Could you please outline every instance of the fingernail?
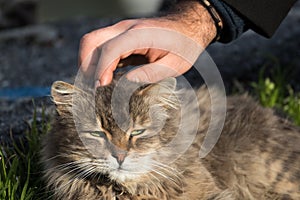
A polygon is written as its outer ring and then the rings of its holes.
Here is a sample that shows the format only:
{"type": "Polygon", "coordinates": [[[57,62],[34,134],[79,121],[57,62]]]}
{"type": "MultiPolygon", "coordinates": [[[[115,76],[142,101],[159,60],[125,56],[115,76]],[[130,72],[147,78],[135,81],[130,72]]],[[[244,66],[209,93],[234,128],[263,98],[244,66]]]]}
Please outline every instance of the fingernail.
{"type": "Polygon", "coordinates": [[[109,84],[109,81],[106,79],[104,78],[100,81],[99,79],[100,85],[101,86],[105,86],[109,84]]]}
{"type": "Polygon", "coordinates": [[[100,80],[96,80],[95,83],[95,88],[97,88],[101,86],[100,80]]]}

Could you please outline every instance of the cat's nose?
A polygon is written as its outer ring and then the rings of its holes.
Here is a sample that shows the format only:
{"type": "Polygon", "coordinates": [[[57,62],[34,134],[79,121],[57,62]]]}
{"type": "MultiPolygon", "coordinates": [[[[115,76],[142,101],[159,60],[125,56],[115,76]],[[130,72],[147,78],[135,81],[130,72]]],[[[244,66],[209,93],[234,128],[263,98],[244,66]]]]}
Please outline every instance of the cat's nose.
{"type": "Polygon", "coordinates": [[[127,155],[127,152],[125,151],[116,151],[118,152],[114,152],[112,155],[115,159],[116,157],[116,159],[120,166],[121,166],[125,159],[127,155]]]}

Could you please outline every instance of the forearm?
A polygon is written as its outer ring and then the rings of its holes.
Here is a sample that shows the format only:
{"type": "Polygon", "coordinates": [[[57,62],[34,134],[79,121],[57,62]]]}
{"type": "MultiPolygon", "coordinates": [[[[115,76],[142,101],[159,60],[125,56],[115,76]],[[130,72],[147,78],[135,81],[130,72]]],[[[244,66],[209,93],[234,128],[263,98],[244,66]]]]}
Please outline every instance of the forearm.
{"type": "Polygon", "coordinates": [[[211,42],[216,36],[217,31],[215,23],[210,14],[205,7],[196,0],[181,0],[173,7],[167,15],[161,18],[167,19],[173,21],[177,22],[173,24],[180,27],[174,28],[176,29],[181,27],[183,34],[193,39],[204,47],[208,46],[211,42]]]}
{"type": "MultiPolygon", "coordinates": [[[[260,34],[267,37],[271,37],[274,33],[282,21],[289,11],[292,6],[297,0],[288,0],[284,1],[280,0],[248,0],[244,1],[236,0],[208,0],[215,8],[222,19],[223,25],[223,29],[221,33],[220,42],[226,43],[231,41],[237,38],[244,32],[250,28],[260,34]]],[[[178,0],[178,4],[180,5],[180,2],[185,2],[194,1],[194,7],[197,3],[200,4],[201,0],[178,0]]]]}
{"type": "Polygon", "coordinates": [[[216,39],[219,41],[224,43],[229,42],[239,37],[247,28],[245,24],[243,19],[237,14],[226,4],[222,1],[218,0],[209,0],[205,3],[201,0],[178,0],[176,5],[169,15],[173,17],[173,19],[179,22],[179,24],[185,27],[190,31],[189,35],[191,35],[197,39],[197,41],[202,41],[199,43],[204,43],[205,47],[214,40],[216,39]],[[214,7],[212,8],[207,8],[207,2],[214,7]]]}

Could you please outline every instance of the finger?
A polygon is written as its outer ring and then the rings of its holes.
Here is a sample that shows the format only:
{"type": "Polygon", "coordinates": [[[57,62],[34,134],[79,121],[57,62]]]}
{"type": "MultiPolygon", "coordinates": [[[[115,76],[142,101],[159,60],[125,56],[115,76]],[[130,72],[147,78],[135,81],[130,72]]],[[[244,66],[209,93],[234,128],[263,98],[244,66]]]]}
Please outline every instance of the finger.
{"type": "Polygon", "coordinates": [[[132,27],[131,29],[106,42],[102,45],[100,49],[101,53],[99,61],[97,65],[97,71],[95,79],[100,79],[100,83],[102,79],[106,79],[106,76],[110,77],[111,75],[106,73],[109,73],[116,69],[118,62],[115,62],[129,55],[141,51],[139,52],[149,51],[149,49],[159,49],[163,50],[167,52],[171,51],[183,57],[192,62],[194,62],[200,53],[201,48],[199,48],[199,45],[192,40],[178,33],[167,30],[166,29],[150,28],[139,29],[139,28],[132,27]],[[175,41],[181,41],[179,42],[173,42],[175,41]]]}
{"type": "MultiPolygon", "coordinates": [[[[128,58],[134,55],[138,54],[142,55],[146,54],[147,50],[143,49],[133,49],[132,51],[126,52],[121,55],[115,54],[111,54],[113,55],[117,55],[116,58],[107,59],[109,58],[109,55],[105,52],[110,52],[106,50],[101,50],[99,62],[98,62],[96,71],[95,76],[95,80],[99,79],[100,85],[104,86],[108,84],[112,81],[113,73],[118,66],[122,66],[124,63],[119,63],[122,60],[129,61],[133,59],[134,58],[128,58]],[[107,64],[102,64],[105,63],[107,64]]],[[[139,60],[132,61],[132,63],[139,64],[144,64],[147,59],[143,58],[142,60],[140,55],[139,57],[134,57],[138,59],[139,60]]],[[[129,63],[125,63],[126,65],[127,64],[129,63]]]]}
{"type": "MultiPolygon", "coordinates": [[[[100,80],[101,85],[109,84],[112,76],[113,71],[115,70],[118,65],[119,61],[128,57],[129,56],[134,54],[147,55],[147,54],[152,46],[153,42],[153,38],[145,37],[138,34],[136,35],[132,32],[128,31],[121,34],[111,40],[108,41],[99,48],[100,56],[99,61],[97,65],[97,70],[95,78],[100,80]],[[141,36],[138,38],[137,40],[137,36],[141,36]]],[[[161,56],[156,56],[159,57],[161,56]]]]}
{"type": "Polygon", "coordinates": [[[129,65],[134,65],[132,66],[141,65],[147,63],[148,63],[148,61],[146,57],[141,55],[136,55],[139,54],[137,53],[142,54],[147,51],[141,50],[134,50],[134,51],[127,53],[114,60],[108,67],[104,68],[98,68],[96,72],[97,76],[96,77],[95,79],[97,80],[98,79],[99,83],[102,86],[107,85],[112,81],[113,75],[114,70],[115,72],[116,67],[121,67],[129,65]],[[97,77],[101,77],[99,79],[97,77]]]}
{"type": "Polygon", "coordinates": [[[104,43],[109,40],[115,37],[125,31],[129,29],[132,25],[136,23],[134,20],[124,20],[114,25],[100,29],[91,32],[83,36],[80,43],[79,52],[79,65],[82,65],[82,62],[96,49],[104,43]]]}
{"type": "MultiPolygon", "coordinates": [[[[95,79],[98,79],[102,86],[106,85],[110,83],[112,79],[114,70],[118,67],[124,67],[129,65],[136,66],[142,65],[147,63],[152,62],[166,54],[166,52],[162,50],[159,50],[155,49],[155,53],[151,52],[151,56],[148,55],[149,51],[149,49],[136,49],[129,52],[124,53],[124,54],[112,61],[109,65],[105,67],[105,64],[101,64],[101,57],[100,55],[100,60],[97,66],[95,79]]],[[[103,50],[102,53],[104,52],[103,50]]]]}
{"type": "Polygon", "coordinates": [[[116,68],[117,65],[119,61],[119,59],[118,59],[114,61],[111,65],[115,67],[106,68],[104,72],[96,72],[96,74],[100,74],[104,73],[103,74],[100,79],[96,78],[95,80],[98,80],[100,85],[100,86],[104,86],[109,84],[112,81],[113,77],[113,73],[116,68]]]}
{"type": "Polygon", "coordinates": [[[169,77],[174,77],[178,76],[182,74],[191,68],[192,64],[180,57],[176,55],[172,54],[168,54],[168,55],[153,63],[145,65],[132,71],[127,74],[127,78],[132,81],[137,82],[143,82],[152,83],[157,82],[169,77]]]}

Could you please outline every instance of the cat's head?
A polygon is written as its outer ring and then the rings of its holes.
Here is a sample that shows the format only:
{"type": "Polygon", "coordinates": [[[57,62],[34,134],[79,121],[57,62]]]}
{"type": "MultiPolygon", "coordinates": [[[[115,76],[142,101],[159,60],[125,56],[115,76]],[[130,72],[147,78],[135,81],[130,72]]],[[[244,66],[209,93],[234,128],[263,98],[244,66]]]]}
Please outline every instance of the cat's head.
{"type": "Polygon", "coordinates": [[[120,182],[142,176],[154,170],[160,170],[168,165],[160,159],[175,155],[177,153],[164,150],[177,135],[180,118],[180,101],[176,95],[176,79],[170,78],[157,83],[143,85],[125,80],[120,83],[115,79],[110,85],[98,87],[95,94],[87,92],[61,81],[54,83],[52,87],[52,97],[57,109],[58,113],[57,123],[60,124],[56,134],[62,134],[57,146],[65,148],[57,149],[57,153],[69,156],[76,169],[86,176],[90,175],[94,175],[98,173],[107,175],[112,179],[120,182]]]}

